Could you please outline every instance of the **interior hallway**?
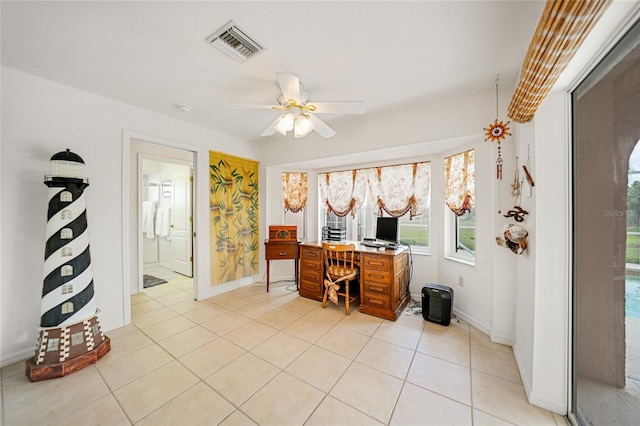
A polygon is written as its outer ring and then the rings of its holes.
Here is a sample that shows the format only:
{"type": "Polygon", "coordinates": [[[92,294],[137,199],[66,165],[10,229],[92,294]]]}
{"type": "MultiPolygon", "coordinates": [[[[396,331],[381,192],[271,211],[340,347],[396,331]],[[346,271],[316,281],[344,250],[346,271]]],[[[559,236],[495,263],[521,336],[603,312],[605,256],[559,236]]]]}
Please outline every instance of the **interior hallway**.
{"type": "Polygon", "coordinates": [[[513,424],[565,425],[565,418],[528,404],[511,348],[490,342],[487,336],[460,320],[446,327],[424,321],[421,316],[402,315],[395,323],[361,313],[356,309],[346,318],[343,306],[328,305],[322,310],[319,302],[303,298],[286,289],[287,283],[273,283],[269,295],[261,282],[200,302],[193,301],[191,279],[178,275],[168,282],[132,296],[132,324],[106,333],[112,340],[112,350],[94,365],[60,379],[30,383],[24,373],[24,361],[2,368],[3,421],[5,425],[40,424],[90,425],[100,424],[233,425],[382,425],[490,425],[513,424]]]}

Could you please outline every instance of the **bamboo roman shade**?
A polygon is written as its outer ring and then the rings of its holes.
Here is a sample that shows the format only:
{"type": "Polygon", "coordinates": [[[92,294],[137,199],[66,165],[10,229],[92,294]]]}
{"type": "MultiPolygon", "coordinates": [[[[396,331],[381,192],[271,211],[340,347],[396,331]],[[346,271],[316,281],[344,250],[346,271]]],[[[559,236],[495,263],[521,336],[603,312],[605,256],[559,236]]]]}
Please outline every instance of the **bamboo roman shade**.
{"type": "Polygon", "coordinates": [[[508,116],[514,121],[520,123],[529,122],[544,99],[593,26],[597,21],[611,0],[547,0],[545,8],[540,19],[523,64],[518,85],[508,107],[508,116]]]}

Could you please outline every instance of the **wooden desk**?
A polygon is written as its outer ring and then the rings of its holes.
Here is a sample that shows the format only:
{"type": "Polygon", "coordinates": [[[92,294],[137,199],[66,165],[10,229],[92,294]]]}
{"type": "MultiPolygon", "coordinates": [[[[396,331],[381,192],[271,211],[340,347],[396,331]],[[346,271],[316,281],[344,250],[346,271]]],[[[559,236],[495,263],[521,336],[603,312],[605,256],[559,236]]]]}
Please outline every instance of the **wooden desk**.
{"type": "MultiPolygon", "coordinates": [[[[369,314],[395,321],[408,302],[408,295],[407,290],[409,273],[407,247],[401,247],[395,250],[388,249],[381,251],[353,242],[356,246],[356,255],[360,270],[359,278],[360,298],[360,311],[369,314]]],[[[324,288],[324,263],[321,244],[316,242],[300,244],[300,283],[299,292],[300,296],[322,301],[324,288]]],[[[335,242],[338,244],[351,242],[335,242]]]]}
{"type": "Polygon", "coordinates": [[[269,292],[270,274],[270,260],[294,260],[295,264],[295,277],[296,289],[298,289],[299,253],[299,241],[265,241],[265,256],[267,269],[266,274],[266,284],[267,292],[269,292]]]}

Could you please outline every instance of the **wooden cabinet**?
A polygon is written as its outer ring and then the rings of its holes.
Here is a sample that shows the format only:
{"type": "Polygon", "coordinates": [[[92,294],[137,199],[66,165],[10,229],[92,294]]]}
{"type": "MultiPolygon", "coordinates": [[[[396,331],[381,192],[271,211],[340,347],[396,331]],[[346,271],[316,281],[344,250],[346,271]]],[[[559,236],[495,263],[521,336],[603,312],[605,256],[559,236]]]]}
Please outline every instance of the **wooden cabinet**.
{"type": "Polygon", "coordinates": [[[269,293],[270,275],[270,264],[271,260],[294,260],[295,276],[296,287],[298,284],[299,241],[265,241],[265,255],[267,271],[266,272],[266,289],[269,293]]]}
{"type": "Polygon", "coordinates": [[[392,255],[370,252],[360,252],[360,311],[369,314],[395,321],[401,313],[408,301],[407,293],[408,273],[408,260],[407,253],[403,252],[392,255]]]}
{"type": "Polygon", "coordinates": [[[301,296],[317,300],[322,300],[323,296],[323,281],[324,267],[322,255],[322,246],[302,244],[300,247],[300,281],[299,294],[301,296]]]}
{"type": "MultiPolygon", "coordinates": [[[[360,290],[360,311],[364,313],[395,321],[402,312],[408,301],[407,289],[408,281],[408,256],[405,248],[401,248],[393,251],[389,250],[382,252],[356,244],[356,257],[360,270],[359,278],[360,290]]],[[[324,265],[321,246],[314,243],[300,245],[300,282],[299,295],[317,300],[322,300],[324,288],[324,265]]]]}

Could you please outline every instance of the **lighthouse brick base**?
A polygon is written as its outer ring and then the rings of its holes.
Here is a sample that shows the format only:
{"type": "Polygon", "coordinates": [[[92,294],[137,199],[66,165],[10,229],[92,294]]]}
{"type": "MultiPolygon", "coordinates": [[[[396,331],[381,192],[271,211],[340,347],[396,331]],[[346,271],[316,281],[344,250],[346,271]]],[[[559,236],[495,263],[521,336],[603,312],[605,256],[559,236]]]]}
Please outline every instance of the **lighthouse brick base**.
{"type": "Polygon", "coordinates": [[[47,379],[63,377],[94,363],[110,351],[110,338],[102,334],[98,316],[94,317],[72,325],[61,327],[44,328],[40,330],[36,351],[34,356],[26,361],[25,372],[30,381],[34,382],[47,379]]]}

